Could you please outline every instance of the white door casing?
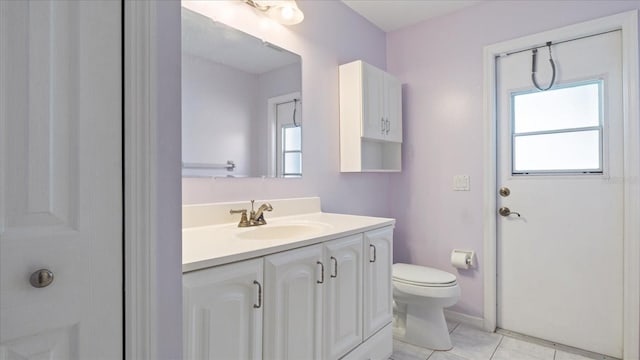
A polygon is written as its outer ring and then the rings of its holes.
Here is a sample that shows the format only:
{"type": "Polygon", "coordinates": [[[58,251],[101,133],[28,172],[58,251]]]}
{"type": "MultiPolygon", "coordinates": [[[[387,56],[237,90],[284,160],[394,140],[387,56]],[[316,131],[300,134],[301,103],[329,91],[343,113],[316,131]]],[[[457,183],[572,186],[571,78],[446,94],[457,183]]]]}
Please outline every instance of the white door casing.
{"type": "MultiPolygon", "coordinates": [[[[503,56],[497,60],[498,156],[498,186],[510,189],[509,196],[498,196],[498,206],[505,206],[522,215],[498,216],[498,309],[497,324],[500,328],[619,358],[622,354],[622,307],[623,303],[622,234],[623,225],[622,148],[621,38],[620,30],[554,45],[552,49],[558,71],[554,89],[546,93],[520,93],[532,89],[530,51],[503,56]],[[525,121],[520,115],[513,120],[514,109],[513,92],[520,97],[558,96],[566,91],[585,91],[575,85],[586,82],[591,90],[600,87],[602,98],[602,173],[542,173],[512,174],[512,154],[516,152],[510,136],[516,121],[522,129],[525,121]]],[[[558,126],[564,113],[555,106],[555,115],[548,115],[557,121],[538,126],[544,119],[540,118],[528,127],[558,126]]],[[[545,84],[550,78],[551,68],[541,60],[538,64],[538,78],[545,84]]],[[[585,132],[522,136],[517,139],[566,137],[585,132]]],[[[572,150],[566,146],[553,154],[555,159],[572,150]]],[[[548,49],[539,49],[539,57],[546,59],[548,49]]],[[[530,162],[545,152],[538,148],[530,162]]],[[[571,156],[572,163],[578,160],[571,156]]]]}
{"type": "MultiPolygon", "coordinates": [[[[640,353],[638,332],[639,324],[639,280],[640,275],[638,259],[640,248],[638,241],[640,234],[637,219],[640,214],[640,185],[635,181],[640,173],[640,159],[638,143],[638,54],[637,11],[632,11],[521,38],[485,47],[485,138],[484,155],[485,161],[484,228],[484,273],[485,302],[484,328],[492,332],[496,327],[496,233],[497,191],[498,185],[496,175],[496,134],[495,57],[510,51],[528,48],[533,44],[543,44],[550,39],[564,40],[618,29],[622,29],[623,126],[624,130],[623,161],[624,167],[622,180],[625,200],[623,210],[624,225],[623,234],[624,260],[623,258],[624,306],[623,313],[624,325],[623,358],[628,359],[637,359],[640,353]]],[[[540,59],[546,61],[544,54],[540,59]]]]}
{"type": "Polygon", "coordinates": [[[0,152],[0,257],[0,357],[29,358],[47,356],[53,359],[118,358],[123,357],[122,226],[122,133],[121,3],[109,1],[38,1],[4,2],[0,3],[0,133],[2,137],[0,152]],[[54,273],[54,281],[48,287],[37,289],[29,285],[29,274],[41,268],[48,268],[54,273]]]}

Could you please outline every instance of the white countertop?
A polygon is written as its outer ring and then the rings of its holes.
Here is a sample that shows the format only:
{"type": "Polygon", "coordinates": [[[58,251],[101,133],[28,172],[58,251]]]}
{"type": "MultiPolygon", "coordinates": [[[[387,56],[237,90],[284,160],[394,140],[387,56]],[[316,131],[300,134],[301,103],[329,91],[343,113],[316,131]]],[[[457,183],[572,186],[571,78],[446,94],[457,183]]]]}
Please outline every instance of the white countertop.
{"type": "Polygon", "coordinates": [[[267,224],[255,227],[237,228],[237,222],[213,225],[184,228],[182,234],[182,267],[183,273],[223,264],[244,260],[321,242],[395,224],[395,219],[316,212],[299,215],[267,218],[267,224]],[[296,238],[278,239],[251,239],[239,238],[238,235],[262,227],[275,227],[284,225],[311,225],[315,229],[313,234],[305,235],[296,238]]]}

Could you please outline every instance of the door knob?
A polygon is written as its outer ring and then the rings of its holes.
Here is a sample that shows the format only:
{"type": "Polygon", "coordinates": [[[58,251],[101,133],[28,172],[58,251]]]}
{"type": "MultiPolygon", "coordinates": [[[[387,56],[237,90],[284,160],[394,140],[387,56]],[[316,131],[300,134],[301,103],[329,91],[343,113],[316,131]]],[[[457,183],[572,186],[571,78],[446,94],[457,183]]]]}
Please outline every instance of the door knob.
{"type": "Polygon", "coordinates": [[[500,207],[498,211],[501,216],[506,217],[510,215],[516,215],[519,217],[521,217],[520,213],[516,212],[512,212],[508,207],[500,207]]]}
{"type": "Polygon", "coordinates": [[[41,288],[49,286],[53,282],[54,278],[53,274],[50,270],[46,269],[40,269],[31,274],[30,279],[30,283],[33,287],[37,288],[41,288]]]}

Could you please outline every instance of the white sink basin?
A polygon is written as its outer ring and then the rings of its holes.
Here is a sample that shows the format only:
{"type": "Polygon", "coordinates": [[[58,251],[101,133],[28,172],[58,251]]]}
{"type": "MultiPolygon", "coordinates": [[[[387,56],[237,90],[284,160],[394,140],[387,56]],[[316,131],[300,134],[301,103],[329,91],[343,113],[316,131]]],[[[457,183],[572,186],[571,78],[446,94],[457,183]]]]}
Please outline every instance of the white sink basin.
{"type": "Polygon", "coordinates": [[[273,240],[299,238],[305,238],[323,233],[322,232],[328,227],[321,224],[309,223],[302,223],[298,224],[282,224],[272,225],[268,224],[259,226],[236,234],[238,238],[253,240],[273,240]]]}

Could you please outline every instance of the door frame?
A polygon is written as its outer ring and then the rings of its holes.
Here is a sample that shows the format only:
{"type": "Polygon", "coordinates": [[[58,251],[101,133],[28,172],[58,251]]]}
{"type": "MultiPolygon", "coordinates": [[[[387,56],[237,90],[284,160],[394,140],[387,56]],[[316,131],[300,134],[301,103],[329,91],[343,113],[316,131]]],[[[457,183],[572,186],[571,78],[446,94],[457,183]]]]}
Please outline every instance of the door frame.
{"type": "Polygon", "coordinates": [[[624,198],[631,201],[624,201],[623,260],[623,359],[636,359],[640,357],[640,260],[640,226],[637,221],[640,217],[640,130],[639,108],[638,19],[638,10],[626,12],[506,41],[486,46],[483,55],[484,81],[484,106],[483,110],[484,132],[483,157],[484,161],[483,194],[484,307],[483,328],[488,331],[495,332],[497,321],[497,189],[497,153],[496,58],[511,51],[528,48],[535,44],[544,45],[548,39],[569,39],[614,30],[622,30],[622,57],[624,156],[624,171],[623,184],[624,198]]]}
{"type": "Polygon", "coordinates": [[[182,357],[181,213],[180,107],[180,1],[149,1],[123,0],[124,22],[123,46],[124,50],[124,194],[125,314],[124,327],[125,359],[140,360],[173,359],[182,357]]]}

